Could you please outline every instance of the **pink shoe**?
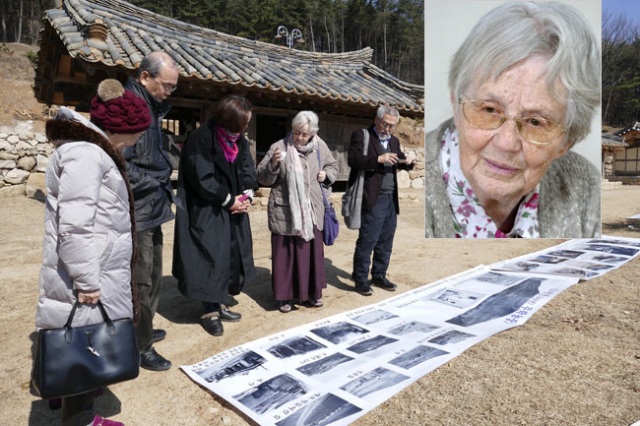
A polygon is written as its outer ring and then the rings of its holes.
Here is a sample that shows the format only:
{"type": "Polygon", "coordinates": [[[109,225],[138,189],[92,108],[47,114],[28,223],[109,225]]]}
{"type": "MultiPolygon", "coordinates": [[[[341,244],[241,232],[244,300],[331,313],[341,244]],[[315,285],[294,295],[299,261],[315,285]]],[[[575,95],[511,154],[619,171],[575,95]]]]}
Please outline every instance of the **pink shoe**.
{"type": "Polygon", "coordinates": [[[97,415],[96,415],[91,426],[124,426],[124,423],[119,422],[103,418],[101,416],[97,415]]]}

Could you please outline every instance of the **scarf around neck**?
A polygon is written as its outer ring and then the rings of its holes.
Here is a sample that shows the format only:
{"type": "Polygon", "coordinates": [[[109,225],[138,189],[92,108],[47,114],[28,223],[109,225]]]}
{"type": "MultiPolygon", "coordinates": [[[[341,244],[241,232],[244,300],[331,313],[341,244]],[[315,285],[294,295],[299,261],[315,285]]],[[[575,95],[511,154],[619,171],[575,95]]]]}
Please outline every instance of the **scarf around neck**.
{"type": "Polygon", "coordinates": [[[313,151],[318,146],[316,135],[306,145],[297,147],[293,141],[291,133],[284,139],[287,155],[285,161],[287,186],[288,188],[290,209],[292,217],[292,227],[294,235],[301,237],[306,241],[310,241],[314,238],[313,227],[313,222],[310,199],[305,188],[309,186],[300,159],[300,155],[305,155],[313,151]]]}
{"type": "Polygon", "coordinates": [[[236,142],[240,137],[240,133],[236,134],[230,133],[220,126],[216,124],[214,128],[215,129],[216,137],[219,145],[223,151],[225,158],[229,163],[233,163],[238,153],[238,147],[236,142]]]}
{"type": "Polygon", "coordinates": [[[502,232],[480,204],[474,192],[462,171],[460,161],[459,139],[457,129],[446,129],[441,142],[442,146],[440,153],[440,163],[443,174],[443,178],[453,215],[454,230],[456,238],[539,238],[538,215],[539,185],[520,202],[512,230],[506,234],[502,232]]]}

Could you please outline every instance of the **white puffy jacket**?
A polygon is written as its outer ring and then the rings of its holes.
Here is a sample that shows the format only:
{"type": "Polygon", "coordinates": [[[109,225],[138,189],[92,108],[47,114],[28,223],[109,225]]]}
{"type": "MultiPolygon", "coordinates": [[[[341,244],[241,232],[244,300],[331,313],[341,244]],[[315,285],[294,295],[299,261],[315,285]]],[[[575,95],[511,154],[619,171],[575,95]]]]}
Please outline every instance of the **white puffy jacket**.
{"type": "MultiPolygon", "coordinates": [[[[76,298],[74,290],[100,290],[100,299],[111,319],[132,317],[131,263],[133,246],[131,232],[131,216],[127,184],[117,165],[109,154],[115,152],[104,133],[85,118],[70,110],[63,108],[55,119],[47,122],[47,135],[56,147],[50,159],[46,172],[45,234],[43,246],[43,261],[40,276],[40,295],[37,307],[36,320],[37,329],[59,328],[65,324],[76,298]]],[[[73,325],[78,326],[102,322],[102,316],[97,306],[81,305],[75,315],[73,325]]]]}

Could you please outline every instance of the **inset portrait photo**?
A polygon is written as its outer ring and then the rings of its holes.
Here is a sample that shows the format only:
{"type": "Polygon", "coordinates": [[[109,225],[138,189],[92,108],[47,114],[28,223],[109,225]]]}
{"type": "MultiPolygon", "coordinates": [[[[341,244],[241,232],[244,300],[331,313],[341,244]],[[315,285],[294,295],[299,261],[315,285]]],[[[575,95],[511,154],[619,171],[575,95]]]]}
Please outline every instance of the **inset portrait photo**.
{"type": "Polygon", "coordinates": [[[600,135],[601,63],[600,36],[601,0],[561,1],[427,0],[425,7],[425,237],[432,238],[586,238],[601,235],[600,180],[601,148],[600,135]]]}

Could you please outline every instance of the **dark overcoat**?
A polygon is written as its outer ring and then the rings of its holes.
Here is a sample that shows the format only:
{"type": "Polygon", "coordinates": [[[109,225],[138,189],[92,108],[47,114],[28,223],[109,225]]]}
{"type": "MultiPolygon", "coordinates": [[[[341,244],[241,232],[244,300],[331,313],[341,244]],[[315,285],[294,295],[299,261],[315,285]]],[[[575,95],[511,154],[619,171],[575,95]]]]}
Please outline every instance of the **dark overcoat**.
{"type": "Polygon", "coordinates": [[[231,232],[233,227],[239,248],[243,274],[247,282],[256,276],[252,253],[252,238],[248,214],[231,214],[230,209],[235,197],[245,190],[257,188],[254,163],[250,151],[249,142],[242,136],[237,142],[239,150],[233,166],[227,162],[223,152],[214,136],[214,123],[209,120],[189,136],[182,149],[179,171],[178,196],[183,207],[177,207],[176,214],[173,266],[172,274],[178,279],[180,291],[189,298],[209,302],[223,302],[227,299],[231,259],[231,232]]]}

